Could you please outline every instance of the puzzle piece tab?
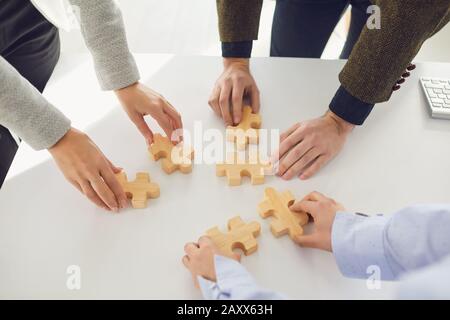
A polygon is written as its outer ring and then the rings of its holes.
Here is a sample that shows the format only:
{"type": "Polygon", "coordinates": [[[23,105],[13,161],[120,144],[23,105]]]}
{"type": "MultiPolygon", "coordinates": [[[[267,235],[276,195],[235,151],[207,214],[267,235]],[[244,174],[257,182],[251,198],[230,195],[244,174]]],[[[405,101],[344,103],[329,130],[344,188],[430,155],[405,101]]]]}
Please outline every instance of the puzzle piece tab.
{"type": "Polygon", "coordinates": [[[133,208],[141,209],[147,207],[147,200],[150,198],[158,198],[160,194],[160,190],[158,185],[151,182],[149,174],[145,173],[137,173],[135,182],[128,182],[127,176],[125,172],[121,172],[116,175],[116,179],[117,178],[127,196],[131,201],[133,208]]]}
{"type": "Polygon", "coordinates": [[[153,143],[149,149],[151,157],[155,162],[162,158],[162,168],[167,174],[171,174],[177,170],[185,174],[192,172],[194,152],[191,148],[185,148],[181,143],[175,147],[169,139],[159,134],[155,134],[153,143]]]}
{"type": "Polygon", "coordinates": [[[261,230],[261,225],[257,222],[251,222],[247,224],[238,216],[229,220],[228,225],[228,233],[222,233],[217,226],[207,231],[206,234],[210,238],[223,254],[230,256],[233,255],[233,249],[241,249],[246,256],[256,252],[258,245],[256,239],[259,235],[261,230]]]}
{"type": "Polygon", "coordinates": [[[287,191],[281,194],[272,188],[265,189],[265,198],[259,205],[259,210],[260,216],[265,219],[273,215],[273,219],[271,223],[271,231],[276,238],[288,234],[293,239],[297,236],[303,235],[303,226],[307,224],[309,220],[308,214],[304,212],[295,212],[289,209],[289,206],[295,202],[295,199],[291,192],[287,191]]]}
{"type": "Polygon", "coordinates": [[[259,138],[259,130],[261,126],[261,115],[252,113],[252,108],[248,106],[243,108],[242,121],[238,126],[229,126],[226,131],[227,140],[231,142],[235,142],[238,150],[244,150],[248,144],[258,144],[259,138]]]}
{"type": "Polygon", "coordinates": [[[220,163],[216,165],[216,175],[219,177],[227,176],[229,185],[232,186],[237,186],[241,185],[242,181],[242,177],[246,176],[251,178],[252,185],[259,185],[265,183],[265,175],[272,173],[273,168],[272,164],[268,163],[262,163],[259,158],[254,161],[247,161],[239,160],[239,156],[235,154],[228,157],[226,163],[220,163]]]}

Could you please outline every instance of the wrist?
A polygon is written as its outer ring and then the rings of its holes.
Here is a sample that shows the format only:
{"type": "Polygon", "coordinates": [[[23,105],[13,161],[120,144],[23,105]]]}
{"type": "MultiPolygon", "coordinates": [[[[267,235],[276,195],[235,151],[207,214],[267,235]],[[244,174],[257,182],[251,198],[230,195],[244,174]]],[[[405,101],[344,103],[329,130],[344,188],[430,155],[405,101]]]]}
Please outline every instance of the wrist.
{"type": "Polygon", "coordinates": [[[335,113],[330,110],[328,110],[324,116],[334,121],[336,124],[340,133],[345,134],[350,134],[353,130],[355,127],[355,125],[349,122],[348,122],[335,114],[335,113]]]}
{"type": "Polygon", "coordinates": [[[234,66],[247,69],[248,71],[249,69],[250,63],[250,59],[244,58],[224,58],[223,61],[224,68],[228,68],[234,66]]]}
{"type": "Polygon", "coordinates": [[[117,94],[115,95],[119,95],[124,92],[131,90],[129,89],[134,89],[138,87],[140,83],[138,82],[140,81],[136,82],[128,86],[124,87],[123,88],[114,90],[114,92],[117,94]]]}
{"type": "Polygon", "coordinates": [[[53,155],[61,148],[68,144],[68,140],[69,142],[72,138],[73,137],[79,134],[83,134],[83,133],[72,127],[66,132],[66,134],[61,137],[56,144],[55,143],[52,147],[48,148],[48,151],[53,155]]]}

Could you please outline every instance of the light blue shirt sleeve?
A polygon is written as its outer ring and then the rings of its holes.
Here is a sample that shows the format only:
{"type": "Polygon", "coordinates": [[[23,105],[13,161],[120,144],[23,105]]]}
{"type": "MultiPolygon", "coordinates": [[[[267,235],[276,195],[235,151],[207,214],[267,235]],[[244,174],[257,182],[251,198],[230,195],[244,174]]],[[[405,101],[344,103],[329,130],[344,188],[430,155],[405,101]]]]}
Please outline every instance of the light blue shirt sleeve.
{"type": "Polygon", "coordinates": [[[355,278],[368,278],[368,270],[374,267],[379,267],[381,280],[398,280],[401,275],[420,269],[442,260],[450,254],[450,205],[446,205],[421,205],[405,208],[391,215],[366,217],[358,214],[342,213],[337,213],[332,230],[332,246],[334,255],[340,270],[345,276],[355,278]]]}
{"type": "Polygon", "coordinates": [[[217,282],[213,282],[205,279],[202,277],[198,277],[199,282],[202,293],[205,299],[212,300],[277,300],[286,299],[286,296],[273,291],[267,290],[258,286],[253,278],[245,268],[241,264],[234,260],[221,256],[215,255],[215,265],[217,282]]]}
{"type": "MultiPolygon", "coordinates": [[[[339,212],[336,216],[332,231],[332,245],[335,258],[341,272],[348,277],[366,279],[370,276],[369,272],[375,265],[380,271],[381,280],[402,280],[397,295],[398,299],[450,299],[450,278],[448,274],[450,267],[450,205],[420,205],[403,209],[391,215],[366,216],[359,214],[339,212]]],[[[287,299],[285,295],[259,287],[245,268],[236,261],[220,256],[215,256],[215,262],[217,282],[212,282],[200,277],[199,281],[204,299],[237,300],[272,300],[287,299]]]]}

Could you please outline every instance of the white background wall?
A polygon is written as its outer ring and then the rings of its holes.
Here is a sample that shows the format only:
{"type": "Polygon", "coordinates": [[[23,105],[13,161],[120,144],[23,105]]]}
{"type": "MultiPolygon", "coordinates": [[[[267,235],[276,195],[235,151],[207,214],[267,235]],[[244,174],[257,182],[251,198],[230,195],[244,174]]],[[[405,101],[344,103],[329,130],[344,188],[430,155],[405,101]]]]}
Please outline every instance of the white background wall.
{"type": "MultiPolygon", "coordinates": [[[[130,44],[132,51],[136,53],[169,53],[191,55],[203,54],[212,55],[220,55],[220,48],[217,27],[217,14],[214,0],[117,0],[123,12],[130,44]]],[[[450,62],[450,24],[444,30],[425,44],[415,61],[439,61],[450,62]]],[[[260,32],[260,39],[255,45],[254,56],[267,56],[269,52],[271,21],[273,13],[274,1],[265,1],[260,32]]],[[[69,33],[62,32],[63,52],[86,52],[79,32],[73,31],[69,33]]],[[[341,26],[330,39],[329,45],[324,55],[325,58],[337,58],[345,38],[344,30],[341,26]]]]}

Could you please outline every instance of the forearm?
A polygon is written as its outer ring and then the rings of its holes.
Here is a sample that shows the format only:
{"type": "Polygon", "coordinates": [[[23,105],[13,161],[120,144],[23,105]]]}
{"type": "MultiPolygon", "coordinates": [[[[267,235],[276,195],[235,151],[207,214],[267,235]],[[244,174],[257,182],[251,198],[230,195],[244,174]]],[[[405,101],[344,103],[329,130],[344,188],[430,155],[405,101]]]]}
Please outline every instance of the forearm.
{"type": "Polygon", "coordinates": [[[215,256],[216,275],[218,281],[212,282],[199,277],[199,282],[204,298],[210,300],[273,300],[286,299],[286,297],[276,292],[264,289],[258,286],[255,281],[244,267],[235,261],[221,256],[215,256]]]}
{"type": "Polygon", "coordinates": [[[248,58],[251,56],[253,40],[258,39],[258,33],[263,0],[248,0],[244,1],[238,0],[217,0],[217,7],[219,23],[219,31],[222,44],[222,55],[226,58],[248,58]]]}
{"type": "Polygon", "coordinates": [[[378,0],[373,2],[381,8],[381,29],[370,30],[366,26],[363,30],[358,41],[353,50],[349,60],[340,75],[341,84],[351,95],[366,103],[373,104],[389,100],[393,87],[416,55],[425,41],[440,28],[448,22],[450,15],[450,3],[446,0],[432,0],[426,6],[417,1],[391,0],[378,0]]]}
{"type": "Polygon", "coordinates": [[[138,81],[140,77],[135,61],[128,47],[125,29],[120,9],[115,4],[113,0],[106,0],[102,1],[92,0],[70,0],[71,3],[79,8],[81,29],[85,42],[93,57],[95,67],[100,84],[103,90],[117,90],[128,86],[138,81]]]}
{"type": "Polygon", "coordinates": [[[58,110],[53,106],[24,78],[4,59],[0,57],[0,98],[0,124],[13,131],[29,144],[33,148],[37,150],[46,149],[50,148],[64,136],[70,128],[70,121],[58,110]]]}
{"type": "Polygon", "coordinates": [[[429,265],[441,259],[450,253],[450,235],[447,230],[450,225],[450,205],[424,205],[406,208],[389,216],[379,216],[367,217],[345,213],[338,213],[333,224],[332,235],[332,244],[333,252],[340,269],[345,276],[357,278],[366,278],[369,267],[374,266],[378,267],[384,280],[395,280],[404,273],[429,265]]]}

